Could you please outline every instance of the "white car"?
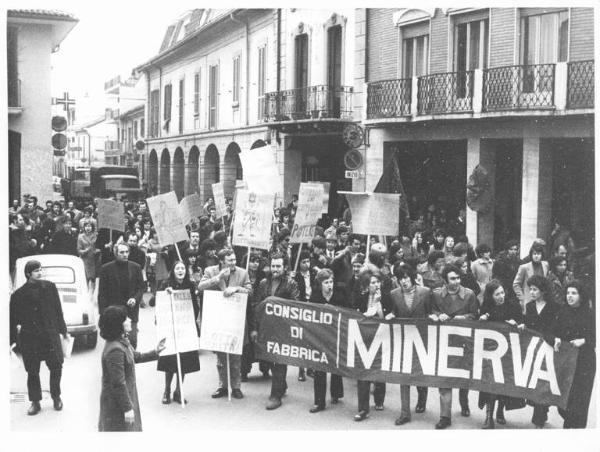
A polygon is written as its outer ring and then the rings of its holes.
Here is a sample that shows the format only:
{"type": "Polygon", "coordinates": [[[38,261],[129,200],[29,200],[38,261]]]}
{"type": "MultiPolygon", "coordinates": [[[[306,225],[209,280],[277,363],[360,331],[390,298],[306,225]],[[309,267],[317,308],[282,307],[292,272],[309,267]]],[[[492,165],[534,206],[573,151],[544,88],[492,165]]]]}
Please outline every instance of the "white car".
{"type": "Polygon", "coordinates": [[[74,337],[85,337],[86,345],[92,349],[96,347],[98,334],[96,318],[97,305],[94,301],[94,295],[89,291],[83,261],[78,257],[70,255],[56,254],[45,254],[19,258],[16,262],[15,289],[21,287],[26,281],[24,270],[26,263],[31,260],[38,260],[42,265],[42,278],[52,282],[56,285],[60,298],[64,317],[68,332],[74,337]]]}

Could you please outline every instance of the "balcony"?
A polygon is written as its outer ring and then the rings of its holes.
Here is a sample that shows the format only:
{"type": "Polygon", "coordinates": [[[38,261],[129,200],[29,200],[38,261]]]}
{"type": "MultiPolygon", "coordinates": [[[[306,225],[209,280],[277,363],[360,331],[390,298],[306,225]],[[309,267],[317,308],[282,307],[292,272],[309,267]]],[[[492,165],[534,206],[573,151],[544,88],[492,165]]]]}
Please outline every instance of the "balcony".
{"type": "Polygon", "coordinates": [[[462,72],[441,73],[405,79],[378,81],[367,84],[366,121],[371,123],[384,122],[404,122],[431,120],[432,116],[451,115],[463,118],[468,117],[477,118],[503,116],[585,114],[594,107],[594,59],[567,63],[506,66],[462,72]]]}
{"type": "Polygon", "coordinates": [[[594,60],[586,60],[584,61],[569,62],[567,70],[567,108],[573,109],[578,108],[594,108],[594,60]]]}
{"type": "Polygon", "coordinates": [[[115,140],[106,140],[105,143],[105,152],[120,152],[120,145],[119,141],[115,140]]]}
{"type": "Polygon", "coordinates": [[[398,80],[387,80],[369,83],[367,89],[367,119],[400,117],[410,115],[411,103],[411,79],[400,79],[398,80]]]}
{"type": "Polygon", "coordinates": [[[464,72],[452,72],[435,74],[419,77],[418,82],[418,103],[417,110],[419,115],[429,115],[470,112],[473,110],[473,71],[468,71],[464,72]]]}
{"type": "Polygon", "coordinates": [[[494,111],[554,108],[555,64],[541,64],[539,65],[528,65],[510,66],[487,69],[483,71],[483,111],[494,111]]]}
{"type": "Polygon", "coordinates": [[[259,112],[265,122],[306,120],[327,118],[340,119],[352,119],[352,102],[353,88],[348,86],[334,87],[323,85],[317,85],[302,88],[266,93],[263,98],[259,99],[259,112]]]}

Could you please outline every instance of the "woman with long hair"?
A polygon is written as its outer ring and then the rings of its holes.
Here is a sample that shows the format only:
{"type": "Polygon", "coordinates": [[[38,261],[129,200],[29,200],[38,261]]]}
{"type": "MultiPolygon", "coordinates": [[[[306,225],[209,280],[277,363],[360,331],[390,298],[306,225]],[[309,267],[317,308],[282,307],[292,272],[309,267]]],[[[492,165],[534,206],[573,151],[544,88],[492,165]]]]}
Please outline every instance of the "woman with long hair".
{"type": "Polygon", "coordinates": [[[106,341],[101,360],[102,364],[102,384],[100,404],[100,411],[98,427],[99,431],[142,431],[142,424],[136,383],[135,364],[158,359],[158,355],[165,347],[165,338],[161,339],[154,350],[146,353],[135,351],[127,338],[127,334],[131,331],[131,321],[127,316],[127,312],[124,306],[109,306],[102,313],[99,320],[100,335],[106,341]]]}
{"type": "Polygon", "coordinates": [[[77,239],[77,251],[83,262],[87,281],[91,290],[93,290],[96,277],[96,260],[98,252],[96,249],[97,234],[94,223],[90,221],[84,221],[82,224],[82,230],[77,239]]]}
{"type": "MultiPolygon", "coordinates": [[[[551,287],[549,281],[544,277],[536,274],[527,279],[526,283],[528,287],[530,300],[525,307],[524,323],[518,325],[520,329],[528,328],[536,331],[542,334],[545,341],[557,351],[560,344],[560,339],[555,336],[558,317],[559,306],[553,302],[551,287]]],[[[528,402],[534,406],[532,421],[536,428],[543,428],[547,420],[548,406],[532,402],[528,402]]]]}
{"type": "MultiPolygon", "coordinates": [[[[194,314],[194,320],[198,318],[200,308],[196,294],[196,287],[190,280],[187,268],[184,262],[177,260],[174,265],[167,280],[161,285],[160,290],[165,290],[171,297],[172,291],[189,291],[191,297],[194,314]]],[[[165,372],[165,384],[162,403],[168,405],[171,401],[171,385],[173,377],[178,375],[177,358],[177,354],[158,357],[157,370],[165,372]]],[[[200,364],[198,352],[195,350],[186,352],[179,353],[181,369],[181,381],[184,380],[185,374],[195,372],[200,370],[200,364]]],[[[173,394],[172,400],[178,403],[182,404],[179,378],[176,378],[176,388],[173,394]]]]}
{"type": "MultiPolygon", "coordinates": [[[[483,297],[483,302],[480,309],[480,314],[479,321],[504,322],[514,326],[523,323],[523,317],[520,305],[516,301],[506,297],[506,293],[504,288],[499,280],[493,279],[485,286],[483,297]]],[[[486,407],[486,417],[483,429],[494,429],[494,406],[497,399],[498,402],[496,416],[496,422],[501,425],[506,424],[504,413],[504,408],[512,409],[525,406],[521,399],[516,399],[505,396],[500,396],[490,393],[480,392],[479,399],[479,408],[486,407]]]]}
{"type": "MultiPolygon", "coordinates": [[[[315,286],[308,303],[327,304],[337,306],[345,306],[344,300],[341,297],[334,289],[334,279],[333,272],[329,269],[322,269],[317,274],[315,278],[315,286]]],[[[314,405],[309,411],[312,413],[316,413],[325,409],[325,404],[327,380],[327,373],[323,371],[314,370],[314,405]]],[[[337,404],[339,400],[344,397],[343,382],[341,375],[331,374],[330,383],[330,393],[333,404],[337,404]]]]}
{"type": "Polygon", "coordinates": [[[579,281],[575,280],[567,283],[565,287],[566,293],[566,304],[561,307],[558,316],[558,335],[562,341],[568,341],[579,350],[572,384],[566,408],[558,410],[564,421],[563,428],[567,429],[574,428],[586,428],[589,408],[596,370],[595,339],[595,314],[590,307],[588,295],[584,287],[579,281]]]}
{"type": "Polygon", "coordinates": [[[575,279],[572,272],[568,270],[568,262],[566,257],[558,255],[551,258],[549,263],[550,269],[547,277],[552,286],[554,300],[560,305],[566,305],[566,286],[575,279]]]}

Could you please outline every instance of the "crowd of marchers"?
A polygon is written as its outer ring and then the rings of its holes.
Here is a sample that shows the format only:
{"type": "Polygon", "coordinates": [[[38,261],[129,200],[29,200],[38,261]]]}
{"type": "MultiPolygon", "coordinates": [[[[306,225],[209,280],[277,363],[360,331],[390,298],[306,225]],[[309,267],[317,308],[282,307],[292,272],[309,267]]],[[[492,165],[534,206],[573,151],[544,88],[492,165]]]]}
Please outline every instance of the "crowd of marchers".
{"type": "MultiPolygon", "coordinates": [[[[146,202],[124,202],[123,231],[98,229],[96,204],[49,202],[40,207],[35,196],[25,196],[22,205],[16,199],[9,208],[10,270],[13,277],[16,259],[43,253],[77,255],[83,260],[90,290],[97,286],[100,334],[106,341],[102,356],[102,389],[99,430],[142,430],[135,378],[135,362],[158,359],[157,369],[165,374],[162,403],[184,403],[179,386],[185,374],[201,370],[198,352],[179,353],[181,373],[179,377],[176,355],[158,356],[164,341],[149,353],[136,352],[139,308],[146,308],[142,294],[152,292],[149,304],[154,307],[156,290],[190,290],[199,335],[202,317],[202,299],[204,290],[221,290],[226,298],[237,292],[248,294],[243,355],[217,354],[218,386],[211,397],[243,398],[242,388],[255,361],[255,343],[260,326],[255,307],[270,295],[310,303],[328,304],[358,311],[369,318],[427,318],[439,322],[458,319],[509,323],[517,331],[527,328],[542,333],[545,341],[557,350],[564,341],[580,348],[567,408],[559,410],[566,428],[585,428],[595,374],[595,314],[594,255],[581,256],[567,228],[557,220],[549,237],[536,239],[522,259],[517,240],[509,240],[503,250],[495,253],[486,243],[471,244],[465,234],[464,210],[455,221],[444,222],[445,230],[421,216],[410,223],[399,237],[366,236],[353,233],[350,209],[345,209],[339,218],[322,217],[309,244],[290,245],[290,233],[298,205],[296,195],[287,206],[274,209],[270,250],[231,246],[232,202],[227,198],[225,216],[217,218],[213,199],[207,198],[203,214],[187,226],[190,240],[165,247],[159,242],[146,202]]],[[[31,416],[40,412],[39,362],[45,361],[49,369],[54,409],[61,410],[60,383],[63,361],[59,335],[67,336],[60,301],[53,283],[44,280],[41,264],[33,259],[25,267],[27,282],[13,292],[10,305],[11,342],[21,351],[27,372],[31,416]]],[[[483,429],[506,423],[505,410],[533,408],[531,422],[538,428],[544,428],[549,407],[520,399],[480,392],[476,404],[486,412],[483,429]]],[[[354,421],[361,422],[370,416],[372,385],[375,411],[384,411],[386,383],[357,381],[358,405],[354,421]]],[[[261,372],[272,380],[266,410],[278,409],[287,390],[287,365],[257,360],[261,372]]],[[[411,409],[410,386],[401,385],[401,411],[394,424],[403,425],[427,409],[428,387],[417,387],[417,403],[411,409]]],[[[314,402],[310,414],[326,410],[327,372],[299,368],[296,376],[301,381],[313,378],[314,402]]],[[[440,418],[434,428],[445,429],[451,425],[452,388],[439,388],[440,418]]],[[[331,403],[336,404],[344,395],[343,377],[332,373],[329,378],[331,403]]],[[[469,390],[459,390],[460,416],[470,417],[469,390]]]]}

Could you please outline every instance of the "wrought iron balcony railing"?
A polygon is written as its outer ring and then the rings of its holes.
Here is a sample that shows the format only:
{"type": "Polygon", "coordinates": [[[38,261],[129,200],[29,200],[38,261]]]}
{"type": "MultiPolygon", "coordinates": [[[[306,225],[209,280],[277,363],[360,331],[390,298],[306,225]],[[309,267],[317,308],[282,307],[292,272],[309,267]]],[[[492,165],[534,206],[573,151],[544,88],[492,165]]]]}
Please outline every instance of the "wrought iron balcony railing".
{"type": "Polygon", "coordinates": [[[567,78],[567,108],[594,108],[594,60],[586,60],[584,61],[577,61],[568,63],[567,78]]]}
{"type": "Polygon", "coordinates": [[[352,118],[352,102],[353,88],[348,86],[334,87],[326,85],[316,85],[307,87],[276,92],[265,93],[264,99],[259,99],[260,104],[259,109],[264,121],[282,121],[325,118],[352,118]]]}
{"type": "Polygon", "coordinates": [[[8,98],[8,108],[21,108],[21,80],[14,78],[8,78],[8,92],[7,90],[8,98]]]}
{"type": "Polygon", "coordinates": [[[411,103],[412,83],[411,79],[400,79],[396,80],[388,80],[373,82],[369,83],[367,89],[367,119],[384,118],[395,118],[410,115],[411,103]]]}
{"type": "Polygon", "coordinates": [[[525,65],[509,66],[487,69],[483,71],[483,111],[493,111],[554,108],[555,64],[540,64],[538,65],[525,65]]]}
{"type": "Polygon", "coordinates": [[[426,115],[456,113],[469,112],[473,110],[472,102],[473,98],[473,85],[474,71],[464,71],[462,72],[453,72],[433,74],[419,77],[418,82],[418,102],[417,109],[419,115],[426,115]]]}

